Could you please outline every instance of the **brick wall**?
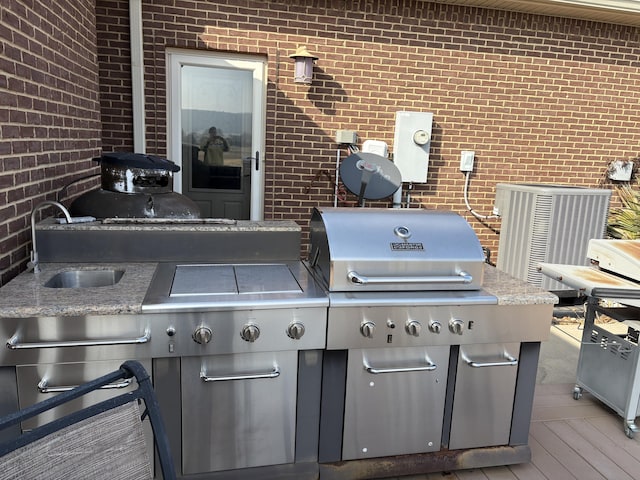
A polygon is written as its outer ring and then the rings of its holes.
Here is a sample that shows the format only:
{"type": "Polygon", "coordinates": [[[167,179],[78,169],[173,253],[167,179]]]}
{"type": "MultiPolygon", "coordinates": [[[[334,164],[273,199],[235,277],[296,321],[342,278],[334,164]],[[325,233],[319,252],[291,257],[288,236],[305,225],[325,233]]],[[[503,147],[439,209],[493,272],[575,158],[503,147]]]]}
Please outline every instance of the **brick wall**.
{"type": "MultiPolygon", "coordinates": [[[[386,140],[392,151],[396,110],[433,111],[434,119],[428,183],[412,187],[412,205],[458,211],[470,221],[484,245],[496,251],[500,222],[482,223],[467,213],[463,198],[464,177],[458,169],[461,150],[476,150],[476,162],[469,188],[471,206],[480,213],[491,214],[496,182],[538,182],[611,187],[605,173],[611,160],[638,160],[639,138],[636,122],[640,105],[639,28],[410,0],[385,1],[195,1],[171,5],[148,1],[143,5],[149,151],[166,154],[165,48],[206,49],[217,52],[262,54],[268,58],[265,218],[295,220],[304,225],[314,205],[332,205],[333,183],[325,173],[333,175],[336,155],[334,134],[337,129],[356,130],[360,139],[386,140]],[[293,84],[290,54],[302,43],[320,57],[315,69],[316,79],[311,88],[293,84]]],[[[128,59],[122,46],[127,33],[118,34],[111,52],[123,49],[121,62],[113,52],[109,68],[122,72],[128,59]]],[[[121,125],[128,121],[127,78],[122,81],[120,118],[112,123],[121,125]]],[[[123,14],[126,2],[98,2],[98,8],[117,5],[123,14]]],[[[108,26],[124,24],[109,14],[108,26]]],[[[116,131],[105,131],[105,142],[116,136],[116,131]]],[[[350,195],[347,204],[353,204],[355,197],[350,195]]]]}
{"type": "MultiPolygon", "coordinates": [[[[62,0],[51,4],[44,2],[3,2],[0,8],[0,166],[0,284],[4,284],[25,267],[31,247],[30,214],[33,207],[43,200],[55,200],[58,192],[73,179],[95,168],[90,159],[99,154],[100,134],[97,64],[95,42],[96,36],[94,6],[91,0],[62,0]]],[[[53,210],[42,212],[51,216],[53,210]]],[[[72,194],[78,188],[74,186],[70,190],[72,194]]]]}
{"type": "Polygon", "coordinates": [[[97,47],[98,68],[100,83],[100,116],[103,129],[102,140],[102,147],[105,152],[118,151],[133,151],[133,128],[132,123],[133,115],[129,24],[128,1],[105,1],[97,0],[96,5],[97,47]]]}
{"type": "MultiPolygon", "coordinates": [[[[354,129],[361,139],[385,140],[392,147],[396,110],[433,111],[434,123],[428,183],[412,188],[413,205],[454,210],[468,218],[486,247],[496,250],[498,222],[483,224],[467,214],[462,197],[464,178],[459,171],[460,150],[476,150],[476,165],[469,188],[472,207],[482,213],[490,213],[496,182],[541,182],[610,187],[604,173],[611,160],[638,160],[637,119],[640,77],[637,69],[640,53],[638,28],[411,0],[375,1],[281,0],[158,2],[143,2],[145,91],[148,153],[166,154],[166,81],[165,52],[167,47],[263,55],[268,61],[265,218],[293,219],[305,225],[313,205],[332,205],[333,182],[325,173],[333,174],[336,152],[333,140],[336,129],[354,129]],[[287,56],[303,43],[319,56],[314,85],[307,87],[292,84],[293,63],[287,56]]],[[[104,150],[132,149],[131,93],[128,42],[128,8],[126,0],[97,0],[95,7],[87,1],[57,3],[53,8],[39,3],[37,11],[16,1],[0,7],[2,54],[0,125],[0,234],[0,272],[3,282],[25,265],[30,245],[27,217],[34,203],[54,195],[70,179],[93,168],[89,159],[104,150]]]]}

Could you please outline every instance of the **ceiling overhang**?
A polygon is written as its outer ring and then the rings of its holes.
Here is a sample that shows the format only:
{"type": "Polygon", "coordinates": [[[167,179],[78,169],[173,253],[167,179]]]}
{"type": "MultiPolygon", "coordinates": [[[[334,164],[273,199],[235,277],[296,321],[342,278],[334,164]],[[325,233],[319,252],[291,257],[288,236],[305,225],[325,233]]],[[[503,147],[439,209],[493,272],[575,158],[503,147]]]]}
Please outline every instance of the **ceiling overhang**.
{"type": "Polygon", "coordinates": [[[435,0],[436,3],[441,3],[472,6],[484,8],[562,17],[582,19],[600,22],[611,23],[626,25],[640,26],[640,0],[435,0]]]}

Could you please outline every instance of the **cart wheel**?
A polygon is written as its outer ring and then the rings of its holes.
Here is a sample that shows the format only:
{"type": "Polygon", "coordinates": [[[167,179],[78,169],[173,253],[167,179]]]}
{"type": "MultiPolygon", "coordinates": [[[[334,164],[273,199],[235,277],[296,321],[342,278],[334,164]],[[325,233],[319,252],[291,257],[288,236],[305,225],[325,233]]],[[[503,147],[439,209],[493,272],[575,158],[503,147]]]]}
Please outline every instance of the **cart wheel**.
{"type": "Polygon", "coordinates": [[[582,391],[583,389],[581,387],[575,386],[573,390],[573,397],[575,400],[579,400],[582,396],[582,391]]]}
{"type": "Polygon", "coordinates": [[[635,433],[638,431],[638,427],[632,422],[628,422],[625,426],[625,433],[627,437],[631,439],[634,438],[635,433]]]}

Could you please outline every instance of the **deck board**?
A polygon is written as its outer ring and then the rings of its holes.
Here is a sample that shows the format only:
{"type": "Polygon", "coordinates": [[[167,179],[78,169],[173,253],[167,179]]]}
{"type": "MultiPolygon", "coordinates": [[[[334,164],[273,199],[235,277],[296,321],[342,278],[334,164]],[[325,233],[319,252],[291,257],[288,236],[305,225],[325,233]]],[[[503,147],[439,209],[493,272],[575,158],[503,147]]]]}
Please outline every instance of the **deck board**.
{"type": "Polygon", "coordinates": [[[537,384],[535,393],[529,439],[532,456],[531,462],[523,464],[404,477],[400,480],[630,480],[640,480],[640,433],[631,439],[626,436],[622,418],[587,392],[578,400],[573,399],[573,384],[537,384]]]}

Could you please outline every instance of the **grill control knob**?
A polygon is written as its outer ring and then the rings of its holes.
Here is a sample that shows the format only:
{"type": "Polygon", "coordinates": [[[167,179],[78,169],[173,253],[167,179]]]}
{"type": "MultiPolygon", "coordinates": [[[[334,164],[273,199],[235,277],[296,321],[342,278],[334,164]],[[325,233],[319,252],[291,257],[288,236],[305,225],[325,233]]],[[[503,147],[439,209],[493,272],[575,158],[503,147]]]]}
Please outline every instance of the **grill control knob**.
{"type": "Polygon", "coordinates": [[[419,336],[421,332],[422,326],[419,321],[412,320],[410,320],[406,322],[405,327],[406,332],[410,335],[418,337],[419,336]]]}
{"type": "Polygon", "coordinates": [[[299,322],[294,322],[290,324],[289,324],[287,328],[287,335],[291,338],[297,340],[301,338],[304,334],[305,332],[305,328],[303,324],[299,322]]]}
{"type": "Polygon", "coordinates": [[[362,323],[360,327],[360,331],[363,336],[368,338],[372,338],[374,334],[375,328],[375,323],[374,323],[370,321],[366,321],[362,323]]]}
{"type": "Polygon", "coordinates": [[[439,334],[441,331],[442,326],[440,322],[436,321],[431,321],[429,325],[429,329],[432,333],[439,334]]]}
{"type": "Polygon", "coordinates": [[[200,344],[206,344],[210,342],[212,338],[212,330],[208,327],[204,326],[200,326],[193,333],[192,337],[194,341],[200,344]]]}
{"type": "Polygon", "coordinates": [[[260,330],[257,325],[253,324],[247,324],[243,326],[240,334],[242,339],[249,342],[253,342],[259,338],[260,334],[260,330]]]}
{"type": "Polygon", "coordinates": [[[464,326],[464,322],[462,320],[453,318],[449,322],[449,328],[451,332],[455,334],[462,335],[464,326]]]}

